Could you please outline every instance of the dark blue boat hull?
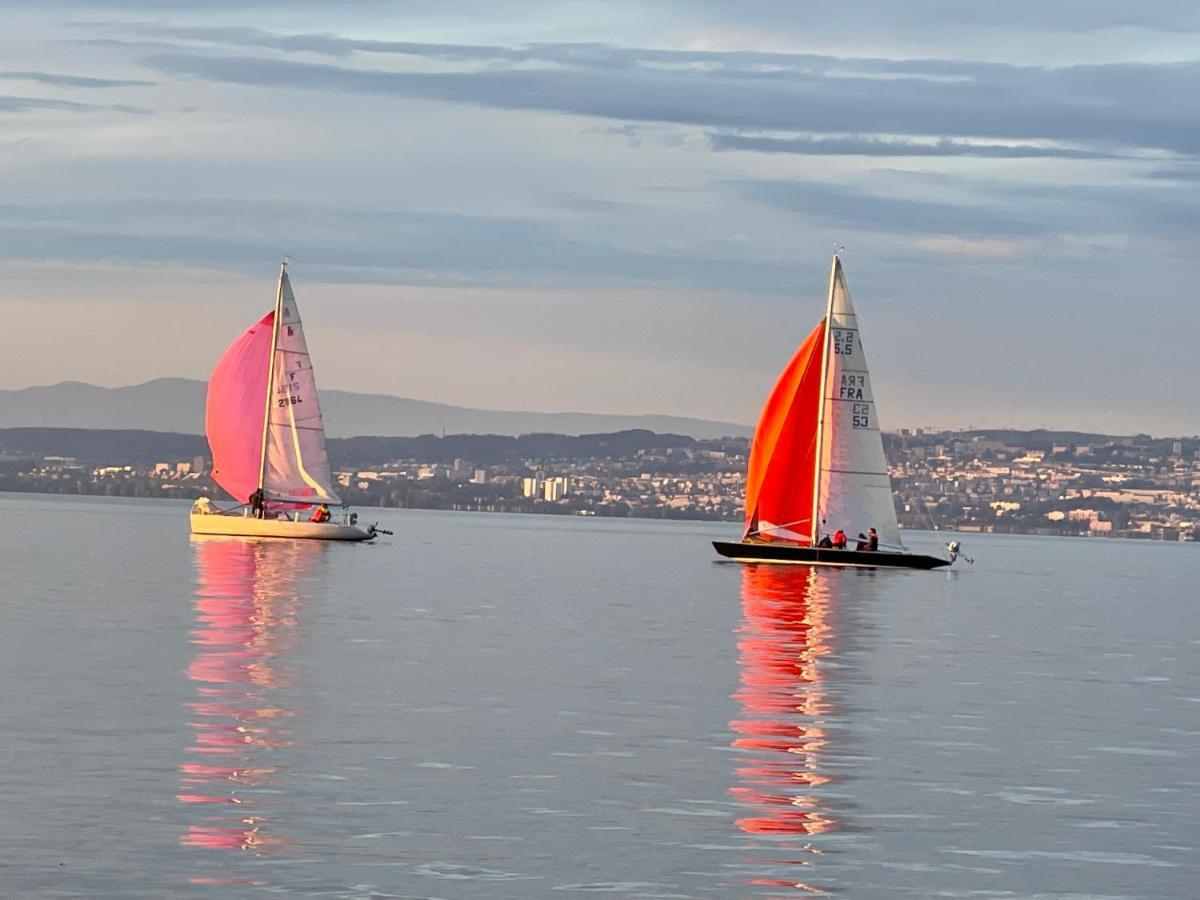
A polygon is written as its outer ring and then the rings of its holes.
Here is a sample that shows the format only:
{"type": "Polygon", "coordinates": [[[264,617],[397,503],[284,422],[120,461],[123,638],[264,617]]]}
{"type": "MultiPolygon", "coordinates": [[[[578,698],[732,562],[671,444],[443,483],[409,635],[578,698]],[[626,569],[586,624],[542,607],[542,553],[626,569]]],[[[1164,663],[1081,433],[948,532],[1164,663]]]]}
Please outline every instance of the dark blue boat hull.
{"type": "Polygon", "coordinates": [[[950,560],[924,555],[883,551],[863,551],[808,547],[776,542],[730,542],[714,541],[713,546],[720,555],[743,563],[769,563],[844,566],[879,568],[933,569],[950,565],[950,560]]]}

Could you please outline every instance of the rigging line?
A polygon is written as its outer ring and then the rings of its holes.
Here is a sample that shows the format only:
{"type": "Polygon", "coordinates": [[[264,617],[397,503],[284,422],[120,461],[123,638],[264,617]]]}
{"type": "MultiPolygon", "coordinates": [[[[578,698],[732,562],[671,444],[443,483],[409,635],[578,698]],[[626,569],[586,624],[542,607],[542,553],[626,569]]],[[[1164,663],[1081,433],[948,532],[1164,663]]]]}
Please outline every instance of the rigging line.
{"type": "MultiPolygon", "coordinates": [[[[312,426],[308,425],[302,425],[297,423],[295,426],[295,430],[312,431],[323,431],[323,426],[321,425],[312,426]]],[[[278,421],[272,420],[271,424],[275,426],[286,427],[291,427],[291,423],[285,421],[278,421]]]]}
{"type": "MultiPolygon", "coordinates": [[[[795,520],[791,522],[783,523],[766,523],[765,527],[772,530],[777,529],[789,528],[794,525],[810,523],[812,519],[804,518],[806,519],[795,520]]],[[[764,527],[760,526],[754,533],[762,531],[764,527]]]]}
{"type": "Polygon", "coordinates": [[[265,374],[265,395],[263,409],[263,421],[261,437],[259,474],[257,488],[261,491],[265,486],[267,463],[269,432],[271,421],[272,400],[275,386],[275,366],[278,349],[279,326],[283,307],[283,289],[286,276],[286,260],[281,266],[276,298],[272,314],[272,329],[270,347],[265,374]]]}
{"type": "Polygon", "coordinates": [[[825,395],[828,381],[830,349],[832,341],[831,325],[832,327],[834,297],[840,266],[839,256],[835,253],[831,262],[827,300],[822,326],[822,346],[816,438],[816,450],[814,460],[811,519],[813,526],[810,530],[814,532],[810,537],[810,543],[815,545],[820,528],[820,509],[823,453],[825,448],[825,421],[827,412],[825,406],[825,395]]]}
{"type": "MultiPolygon", "coordinates": [[[[277,424],[292,425],[292,418],[278,412],[285,409],[285,405],[278,405],[273,408],[273,423],[277,424]],[[275,422],[276,418],[279,422],[275,422]]],[[[303,427],[313,427],[304,425],[303,423],[311,422],[319,424],[323,418],[322,414],[320,412],[301,418],[294,420],[303,427]]],[[[291,404],[286,404],[287,409],[295,409],[295,405],[291,404]]]]}

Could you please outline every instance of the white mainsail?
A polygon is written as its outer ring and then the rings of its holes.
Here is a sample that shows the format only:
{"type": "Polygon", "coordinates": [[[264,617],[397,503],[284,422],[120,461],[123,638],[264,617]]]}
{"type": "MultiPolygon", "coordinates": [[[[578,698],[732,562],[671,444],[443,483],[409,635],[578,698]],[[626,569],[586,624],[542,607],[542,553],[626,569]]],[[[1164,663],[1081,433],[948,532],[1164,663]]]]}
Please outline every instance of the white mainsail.
{"type": "Polygon", "coordinates": [[[823,383],[821,441],[816,478],[816,503],[822,534],[844,529],[852,545],[857,535],[876,527],[881,546],[899,547],[901,540],[873,394],[861,334],[839,259],[834,257],[830,291],[825,372],[823,383]]]}
{"type": "Polygon", "coordinates": [[[325,436],[314,373],[294,295],[285,267],[281,272],[280,294],[275,332],[274,359],[267,409],[266,441],[264,451],[263,492],[268,499],[304,503],[341,502],[333,488],[326,448],[325,436]]]}

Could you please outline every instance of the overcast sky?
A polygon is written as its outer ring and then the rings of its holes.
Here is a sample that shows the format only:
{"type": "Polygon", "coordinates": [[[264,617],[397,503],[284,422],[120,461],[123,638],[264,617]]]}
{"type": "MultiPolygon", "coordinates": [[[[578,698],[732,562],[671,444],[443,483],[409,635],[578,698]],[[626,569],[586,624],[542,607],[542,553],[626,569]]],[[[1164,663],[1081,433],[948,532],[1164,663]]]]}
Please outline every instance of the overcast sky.
{"type": "Polygon", "coordinates": [[[689,1],[443,0],[0,3],[0,388],[76,380],[117,386],[169,375],[205,378],[223,347],[271,305],[278,259],[287,253],[322,386],[494,408],[678,414],[752,423],[778,370],[822,313],[830,251],[841,243],[886,426],[1050,426],[1176,434],[1200,433],[1192,339],[1200,332],[1200,5],[1191,2],[868,0],[851,4],[689,1]]]}

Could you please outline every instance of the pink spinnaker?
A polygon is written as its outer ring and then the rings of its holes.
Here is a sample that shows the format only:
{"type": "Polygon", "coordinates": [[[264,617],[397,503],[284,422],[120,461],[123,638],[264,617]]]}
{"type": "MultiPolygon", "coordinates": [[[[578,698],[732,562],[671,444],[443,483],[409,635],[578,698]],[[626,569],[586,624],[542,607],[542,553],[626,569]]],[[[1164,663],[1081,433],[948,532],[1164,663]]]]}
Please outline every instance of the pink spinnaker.
{"type": "Polygon", "coordinates": [[[213,459],[212,478],[235,499],[246,503],[259,484],[262,451],[264,407],[274,319],[273,310],[231,344],[219,360],[210,378],[206,404],[206,432],[213,459]]]}

